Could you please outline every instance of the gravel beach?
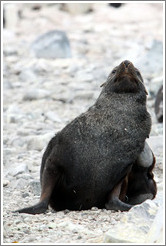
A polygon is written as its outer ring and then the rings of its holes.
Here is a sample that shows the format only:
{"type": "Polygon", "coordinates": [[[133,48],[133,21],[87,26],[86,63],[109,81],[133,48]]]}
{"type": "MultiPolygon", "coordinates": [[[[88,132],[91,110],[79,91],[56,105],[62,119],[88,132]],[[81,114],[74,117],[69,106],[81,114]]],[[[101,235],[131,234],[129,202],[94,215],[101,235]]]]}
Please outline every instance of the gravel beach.
{"type": "MultiPolygon", "coordinates": [[[[94,208],[85,211],[67,211],[55,212],[50,207],[45,214],[33,215],[12,213],[12,211],[29,205],[33,205],[39,200],[40,190],[39,174],[42,155],[49,140],[70,121],[93,105],[101,90],[100,86],[104,83],[108,75],[115,65],[126,59],[132,61],[135,66],[139,68],[143,76],[148,93],[147,107],[152,117],[152,128],[150,137],[148,141],[156,157],[156,165],[154,171],[158,192],[155,199],[137,207],[145,210],[147,205],[155,212],[150,224],[146,219],[143,230],[138,232],[140,236],[140,242],[164,242],[159,231],[154,238],[146,239],[156,215],[163,203],[163,124],[157,121],[154,108],[156,94],[163,82],[162,49],[163,29],[162,25],[163,11],[161,3],[140,3],[136,2],[123,4],[120,8],[115,8],[104,2],[92,3],[88,13],[74,12],[62,9],[65,7],[60,4],[31,4],[19,3],[11,4],[19,17],[12,15],[13,23],[8,22],[8,6],[6,6],[6,25],[3,31],[3,175],[3,242],[10,245],[14,242],[31,244],[86,243],[101,243],[112,242],[109,236],[112,230],[115,242],[138,242],[137,236],[129,239],[124,228],[124,236],[119,234],[114,231],[117,225],[127,227],[126,223],[132,222],[133,227],[137,228],[135,216],[137,212],[117,212],[94,208]],[[43,34],[56,30],[64,31],[66,36],[62,37],[67,47],[66,58],[49,58],[37,57],[34,51],[34,41],[43,34]]],[[[161,214],[154,230],[161,225],[162,231],[162,216],[161,214]]]]}

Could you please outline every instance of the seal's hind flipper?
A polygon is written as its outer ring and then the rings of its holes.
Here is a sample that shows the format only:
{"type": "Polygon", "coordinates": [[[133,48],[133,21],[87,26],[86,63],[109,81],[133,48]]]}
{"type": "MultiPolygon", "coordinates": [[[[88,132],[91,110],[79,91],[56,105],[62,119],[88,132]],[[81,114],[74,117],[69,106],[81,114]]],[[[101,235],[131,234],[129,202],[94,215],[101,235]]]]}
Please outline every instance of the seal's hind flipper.
{"type": "Polygon", "coordinates": [[[48,203],[44,202],[46,201],[42,201],[33,206],[29,207],[14,211],[12,212],[17,213],[15,212],[21,213],[36,214],[44,213],[47,209],[48,207],[48,203]]]}
{"type": "Polygon", "coordinates": [[[46,164],[44,168],[43,167],[42,180],[42,189],[39,203],[33,206],[25,208],[16,211],[14,212],[33,214],[38,214],[43,213],[47,210],[50,200],[50,198],[54,189],[55,186],[58,182],[62,176],[62,175],[58,168],[56,168],[56,166],[54,162],[53,163],[49,157],[47,160],[46,158],[46,164]]]}

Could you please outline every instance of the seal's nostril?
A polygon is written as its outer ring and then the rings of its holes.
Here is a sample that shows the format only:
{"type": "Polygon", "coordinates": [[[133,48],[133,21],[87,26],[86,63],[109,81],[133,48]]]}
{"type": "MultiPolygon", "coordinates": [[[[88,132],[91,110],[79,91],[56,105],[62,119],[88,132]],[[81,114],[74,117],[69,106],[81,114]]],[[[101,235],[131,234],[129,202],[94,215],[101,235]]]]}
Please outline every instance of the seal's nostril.
{"type": "Polygon", "coordinates": [[[126,60],[123,62],[126,67],[128,67],[131,62],[127,60],[126,60]]]}

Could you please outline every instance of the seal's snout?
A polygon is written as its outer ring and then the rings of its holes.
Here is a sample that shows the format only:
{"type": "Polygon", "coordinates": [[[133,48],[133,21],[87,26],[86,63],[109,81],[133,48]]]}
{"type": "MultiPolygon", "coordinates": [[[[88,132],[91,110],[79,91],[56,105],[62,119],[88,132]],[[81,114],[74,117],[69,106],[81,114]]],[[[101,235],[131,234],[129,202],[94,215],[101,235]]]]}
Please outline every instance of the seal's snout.
{"type": "Polygon", "coordinates": [[[124,64],[126,68],[131,64],[131,62],[127,60],[123,61],[123,63],[124,64]]]}
{"type": "Polygon", "coordinates": [[[125,60],[121,62],[117,70],[118,70],[121,75],[123,73],[128,74],[135,70],[135,68],[132,63],[132,62],[129,61],[129,60],[125,60]]]}

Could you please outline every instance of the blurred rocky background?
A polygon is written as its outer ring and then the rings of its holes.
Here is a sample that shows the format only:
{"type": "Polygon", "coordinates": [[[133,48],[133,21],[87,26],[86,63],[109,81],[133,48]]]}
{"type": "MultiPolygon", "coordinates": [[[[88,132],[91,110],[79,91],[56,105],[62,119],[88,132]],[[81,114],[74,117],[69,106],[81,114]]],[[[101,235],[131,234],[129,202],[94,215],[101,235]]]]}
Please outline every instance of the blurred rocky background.
{"type": "Polygon", "coordinates": [[[4,243],[10,243],[14,242],[25,243],[101,243],[105,242],[162,243],[163,237],[163,105],[163,3],[142,3],[133,1],[129,3],[107,3],[103,2],[89,3],[7,3],[3,3],[3,141],[3,187],[4,243]],[[152,117],[152,128],[150,137],[148,141],[156,157],[155,178],[158,188],[157,196],[153,201],[149,200],[135,207],[128,212],[123,213],[94,208],[90,210],[77,212],[65,210],[57,213],[50,210],[45,214],[40,215],[12,214],[11,211],[33,204],[38,201],[40,193],[39,175],[41,159],[44,149],[51,137],[73,119],[94,103],[101,90],[100,86],[106,79],[113,67],[126,59],[130,60],[141,71],[148,93],[147,107],[152,117]]]}

